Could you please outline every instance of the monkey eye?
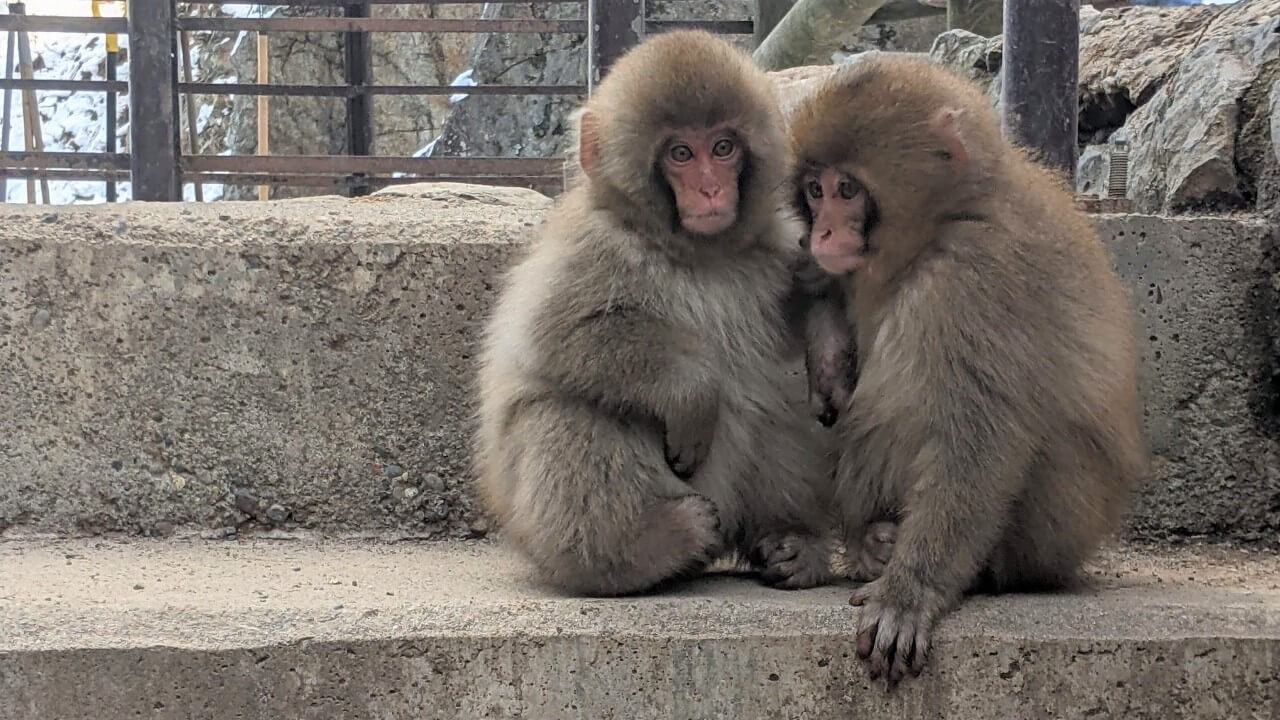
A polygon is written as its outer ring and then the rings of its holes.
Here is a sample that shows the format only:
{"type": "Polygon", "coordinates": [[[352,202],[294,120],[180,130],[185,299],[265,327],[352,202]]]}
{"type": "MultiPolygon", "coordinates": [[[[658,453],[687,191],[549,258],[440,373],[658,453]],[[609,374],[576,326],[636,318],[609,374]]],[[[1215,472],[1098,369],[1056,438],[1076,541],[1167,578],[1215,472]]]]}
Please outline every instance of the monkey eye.
{"type": "Polygon", "coordinates": [[[679,164],[687,163],[693,159],[693,151],[687,144],[675,144],[669,149],[668,154],[672,162],[679,164]]]}
{"type": "Polygon", "coordinates": [[[713,145],[712,152],[713,156],[720,158],[725,158],[729,157],[735,152],[736,148],[734,141],[728,138],[722,138],[713,145]]]}
{"type": "Polygon", "coordinates": [[[848,178],[842,179],[838,187],[838,191],[841,198],[848,200],[856,196],[854,185],[848,178]]]}
{"type": "Polygon", "coordinates": [[[811,179],[806,182],[806,191],[810,198],[819,199],[823,197],[823,191],[820,183],[815,180],[811,179]]]}

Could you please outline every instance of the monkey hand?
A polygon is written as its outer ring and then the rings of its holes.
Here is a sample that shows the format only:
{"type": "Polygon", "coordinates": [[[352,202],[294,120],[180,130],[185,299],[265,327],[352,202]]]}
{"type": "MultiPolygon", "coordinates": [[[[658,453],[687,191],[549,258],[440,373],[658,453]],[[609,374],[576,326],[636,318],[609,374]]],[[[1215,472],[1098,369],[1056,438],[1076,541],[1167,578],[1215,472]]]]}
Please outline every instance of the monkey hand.
{"type": "Polygon", "coordinates": [[[885,675],[892,687],[909,672],[918,676],[924,667],[930,645],[934,625],[946,606],[942,596],[914,579],[905,579],[899,575],[888,574],[857,589],[850,598],[850,605],[861,606],[856,647],[858,655],[870,661],[870,675],[873,680],[885,675]]]}
{"type": "Polygon", "coordinates": [[[897,523],[890,521],[879,521],[867,525],[860,539],[856,534],[846,541],[846,560],[848,564],[850,579],[862,582],[869,582],[880,577],[892,555],[898,527],[897,523]]]}
{"type": "Polygon", "coordinates": [[[676,475],[684,480],[689,480],[706,459],[710,451],[715,429],[715,412],[694,412],[668,421],[664,442],[664,450],[666,461],[676,475]]]}
{"type": "Polygon", "coordinates": [[[819,586],[831,579],[830,548],[822,538],[808,534],[786,533],[772,533],[757,542],[750,554],[754,563],[761,567],[761,579],[770,586],[783,589],[801,589],[819,586]]]}

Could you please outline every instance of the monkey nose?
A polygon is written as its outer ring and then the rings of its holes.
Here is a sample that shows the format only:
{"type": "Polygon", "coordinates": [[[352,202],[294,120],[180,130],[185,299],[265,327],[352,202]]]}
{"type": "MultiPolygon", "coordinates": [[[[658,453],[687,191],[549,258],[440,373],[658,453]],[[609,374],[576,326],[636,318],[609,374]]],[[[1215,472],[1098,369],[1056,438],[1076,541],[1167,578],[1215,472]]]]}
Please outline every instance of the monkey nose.
{"type": "Polygon", "coordinates": [[[707,187],[701,187],[698,192],[706,198],[713,200],[717,198],[721,193],[721,187],[718,185],[707,187]]]}

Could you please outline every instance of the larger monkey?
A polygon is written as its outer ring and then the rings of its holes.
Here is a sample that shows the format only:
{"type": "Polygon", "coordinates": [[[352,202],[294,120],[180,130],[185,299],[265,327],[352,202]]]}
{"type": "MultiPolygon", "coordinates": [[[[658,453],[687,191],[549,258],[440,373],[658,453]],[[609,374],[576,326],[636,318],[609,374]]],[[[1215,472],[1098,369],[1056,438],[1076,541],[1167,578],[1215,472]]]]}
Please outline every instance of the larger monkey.
{"type": "Polygon", "coordinates": [[[504,288],[485,337],[479,381],[481,401],[476,467],[487,506],[546,581],[569,592],[592,595],[632,594],[698,570],[726,550],[738,550],[757,566],[768,583],[789,589],[816,585],[830,579],[826,504],[821,496],[830,476],[810,420],[783,393],[785,337],[781,307],[802,228],[787,206],[788,142],[769,82],[746,55],[706,32],[673,32],[650,38],[617,61],[578,117],[578,158],[584,175],[561,199],[504,288]]]}
{"type": "Polygon", "coordinates": [[[935,621],[968,589],[1001,590],[1062,587],[1117,523],[1130,490],[1146,471],[1136,378],[1136,356],[1129,302],[1094,228],[1074,207],[1070,191],[1001,137],[995,112],[975,88],[945,70],[923,62],[883,57],[841,69],[798,111],[790,127],[798,160],[795,203],[810,220],[809,250],[825,271],[845,278],[858,358],[857,388],[836,426],[843,448],[836,479],[851,552],[856,554],[862,526],[886,512],[900,516],[895,548],[878,578],[857,590],[850,602],[862,606],[857,652],[870,660],[873,677],[887,672],[891,683],[923,667],[935,621]]]}

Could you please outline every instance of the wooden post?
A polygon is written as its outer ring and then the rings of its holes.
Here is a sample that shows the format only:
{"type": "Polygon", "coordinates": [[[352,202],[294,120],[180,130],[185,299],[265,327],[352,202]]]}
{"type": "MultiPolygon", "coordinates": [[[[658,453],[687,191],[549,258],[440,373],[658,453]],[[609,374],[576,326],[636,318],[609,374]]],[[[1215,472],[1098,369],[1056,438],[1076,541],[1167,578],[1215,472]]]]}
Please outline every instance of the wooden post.
{"type": "MultiPolygon", "coordinates": [[[[257,155],[262,156],[269,155],[269,95],[257,95],[257,155]]],[[[259,31],[256,38],[257,44],[257,84],[267,84],[269,80],[269,53],[268,36],[263,32],[259,31]]],[[[270,196],[270,185],[263,184],[258,186],[258,201],[267,201],[270,196]]]]}
{"type": "MultiPolygon", "coordinates": [[[[24,132],[26,139],[26,148],[28,152],[44,150],[37,92],[33,89],[22,90],[24,132]]],[[[20,76],[25,80],[32,80],[34,76],[33,58],[30,50],[29,33],[24,30],[17,33],[20,76]]],[[[51,200],[49,185],[47,177],[40,177],[39,184],[45,204],[49,204],[51,200]]],[[[34,183],[28,180],[28,203],[36,203],[34,183]]],[[[14,3],[10,8],[19,7],[24,9],[22,3],[14,3]]]]}
{"type": "Polygon", "coordinates": [[[986,37],[992,37],[1002,34],[1003,27],[1004,0],[947,0],[947,29],[962,29],[986,37]]]}
{"type": "Polygon", "coordinates": [[[1002,129],[1007,138],[1032,150],[1042,164],[1067,173],[1073,180],[1076,170],[1078,111],[1079,0],[1006,0],[1003,37],[1002,129]]]}
{"type": "Polygon", "coordinates": [[[589,0],[588,7],[589,50],[588,59],[588,92],[590,93],[605,75],[613,62],[641,40],[644,34],[645,0],[589,0]]]}
{"type": "MultiPolygon", "coordinates": [[[[344,80],[347,86],[360,89],[347,98],[346,109],[347,151],[349,155],[364,156],[373,154],[372,109],[371,99],[365,90],[372,80],[371,48],[368,33],[351,32],[344,35],[344,80]]],[[[355,174],[348,178],[348,187],[351,196],[366,195],[370,190],[369,183],[362,174],[355,174]]],[[[361,3],[344,5],[344,16],[350,18],[367,18],[370,14],[370,5],[361,3]]]]}
{"type": "Polygon", "coordinates": [[[177,65],[174,0],[130,0],[127,7],[130,60],[129,82],[130,114],[130,162],[133,199],[141,201],[181,201],[180,140],[178,129],[177,65]]]}
{"type": "MultiPolygon", "coordinates": [[[[11,99],[12,89],[5,87],[3,103],[3,115],[0,132],[0,151],[7,153],[10,149],[11,113],[11,99]]],[[[13,73],[15,46],[16,39],[14,32],[10,31],[7,35],[5,79],[11,82],[13,73]]],[[[0,175],[0,202],[8,202],[7,186],[8,175],[0,175]]]]}
{"type": "Polygon", "coordinates": [[[753,29],[753,47],[759,47],[791,8],[795,4],[795,0],[755,0],[755,13],[753,29]]]}
{"type": "MultiPolygon", "coordinates": [[[[188,148],[190,154],[194,155],[199,153],[195,97],[193,93],[185,93],[185,103],[188,137],[188,148]]],[[[189,83],[193,82],[193,71],[190,53],[190,41],[188,32],[180,31],[180,47],[182,54],[183,75],[185,82],[189,83]]],[[[202,185],[198,176],[194,180],[194,197],[197,202],[203,202],[202,185]]]]}

